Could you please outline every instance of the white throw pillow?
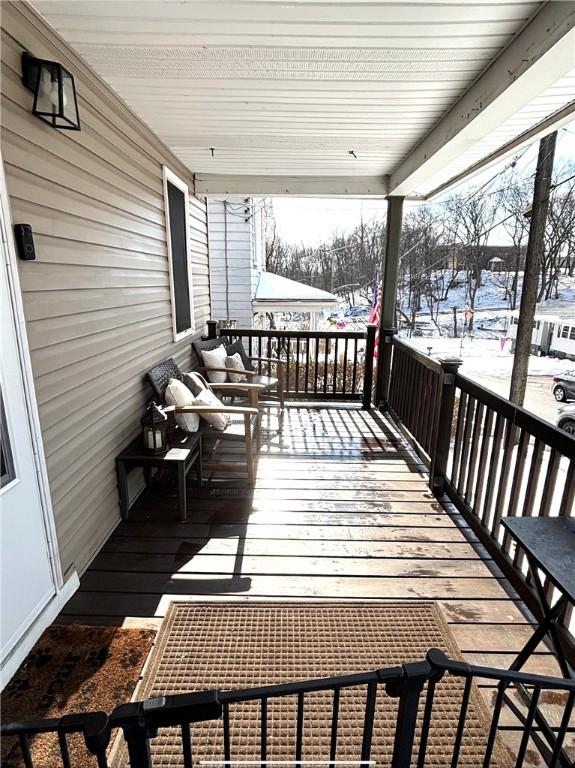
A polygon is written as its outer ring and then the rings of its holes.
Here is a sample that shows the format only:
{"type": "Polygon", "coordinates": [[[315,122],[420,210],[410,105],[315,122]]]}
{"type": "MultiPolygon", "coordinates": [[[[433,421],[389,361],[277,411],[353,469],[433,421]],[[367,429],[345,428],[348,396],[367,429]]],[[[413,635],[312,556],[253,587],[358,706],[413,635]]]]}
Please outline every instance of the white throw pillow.
{"type": "MultiPolygon", "coordinates": [[[[224,344],[212,350],[202,350],[202,354],[204,365],[207,369],[214,368],[226,368],[225,363],[227,355],[224,344]]],[[[224,371],[212,371],[208,370],[207,373],[208,380],[212,383],[224,383],[227,379],[227,373],[224,371]]]]}
{"type": "MultiPolygon", "coordinates": [[[[201,413],[200,415],[218,431],[224,431],[230,422],[230,415],[227,413],[201,413]]],[[[224,407],[223,404],[211,390],[204,390],[195,398],[195,404],[199,406],[203,405],[211,407],[224,407]]]]}
{"type": "MultiPolygon", "coordinates": [[[[170,379],[164,395],[166,404],[180,408],[195,405],[196,401],[192,393],[182,382],[177,379],[170,379]]],[[[175,420],[177,425],[184,431],[190,433],[197,432],[199,428],[200,418],[198,413],[189,413],[187,414],[175,414],[175,420]]]]}
{"type": "Polygon", "coordinates": [[[246,373],[232,373],[232,370],[242,371],[245,370],[241,356],[238,352],[225,358],[225,367],[229,369],[228,376],[231,383],[239,383],[246,380],[246,373]]]}

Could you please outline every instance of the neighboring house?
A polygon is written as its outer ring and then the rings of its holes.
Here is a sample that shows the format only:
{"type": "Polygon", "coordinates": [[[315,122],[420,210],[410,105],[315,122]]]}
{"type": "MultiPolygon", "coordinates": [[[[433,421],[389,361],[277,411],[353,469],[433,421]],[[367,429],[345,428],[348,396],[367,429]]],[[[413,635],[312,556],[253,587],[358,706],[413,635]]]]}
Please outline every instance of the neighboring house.
{"type": "Polygon", "coordinates": [[[217,199],[208,197],[208,233],[210,256],[210,274],[212,319],[225,322],[232,321],[240,328],[266,327],[270,324],[265,318],[271,313],[297,312],[309,314],[309,324],[312,329],[316,327],[318,315],[323,309],[337,305],[339,300],[335,295],[265,271],[265,229],[264,199],[238,196],[228,196],[217,199]]]}
{"type": "Polygon", "coordinates": [[[259,275],[265,268],[265,231],[262,199],[237,196],[222,198],[208,198],[208,231],[210,254],[211,313],[214,320],[235,320],[238,327],[249,328],[253,327],[253,314],[252,303],[259,280],[259,275]]]}
{"type": "MultiPolygon", "coordinates": [[[[553,357],[575,360],[575,315],[571,307],[554,308],[546,311],[541,308],[537,310],[534,318],[531,345],[531,353],[538,355],[547,355],[553,357]]],[[[511,351],[514,352],[517,333],[518,317],[518,311],[512,314],[508,335],[511,339],[511,351]]]]}

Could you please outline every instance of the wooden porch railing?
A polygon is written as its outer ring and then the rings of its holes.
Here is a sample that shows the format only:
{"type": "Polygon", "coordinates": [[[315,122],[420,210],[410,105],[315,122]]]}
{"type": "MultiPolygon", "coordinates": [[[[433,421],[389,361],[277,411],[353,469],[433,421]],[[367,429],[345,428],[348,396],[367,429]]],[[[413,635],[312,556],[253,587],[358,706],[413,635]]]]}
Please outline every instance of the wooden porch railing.
{"type": "MultiPolygon", "coordinates": [[[[388,398],[384,405],[402,428],[430,470],[430,486],[436,495],[447,494],[531,610],[537,614],[539,605],[534,588],[528,575],[523,553],[501,526],[501,516],[573,516],[575,512],[575,440],[568,434],[458,373],[459,360],[434,360],[394,337],[387,386],[388,398]]],[[[572,631],[570,612],[563,617],[562,627],[575,659],[575,637],[572,631]]]]}
{"type": "Polygon", "coordinates": [[[219,335],[224,335],[232,340],[243,339],[249,356],[282,358],[285,362],[285,400],[361,401],[364,408],[370,408],[372,397],[375,326],[368,326],[366,331],[305,331],[238,329],[220,329],[219,335]]]}

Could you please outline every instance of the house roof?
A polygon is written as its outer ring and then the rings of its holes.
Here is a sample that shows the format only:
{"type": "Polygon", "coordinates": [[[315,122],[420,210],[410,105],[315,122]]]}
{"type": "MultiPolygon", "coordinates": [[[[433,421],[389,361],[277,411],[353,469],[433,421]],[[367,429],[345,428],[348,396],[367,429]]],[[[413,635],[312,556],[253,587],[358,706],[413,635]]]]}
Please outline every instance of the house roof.
{"type": "Polygon", "coordinates": [[[575,111],[575,2],[490,2],[471,0],[405,0],[398,2],[339,0],[296,0],[286,3],[275,0],[151,0],[145,2],[86,0],[32,0],[34,7],[155,132],[196,175],[197,194],[429,195],[494,158],[499,158],[572,118],[575,111]]]}
{"type": "Polygon", "coordinates": [[[263,309],[279,311],[298,311],[316,311],[326,307],[336,305],[339,301],[338,297],[333,294],[287,278],[268,272],[261,272],[253,303],[254,309],[263,309]]]}

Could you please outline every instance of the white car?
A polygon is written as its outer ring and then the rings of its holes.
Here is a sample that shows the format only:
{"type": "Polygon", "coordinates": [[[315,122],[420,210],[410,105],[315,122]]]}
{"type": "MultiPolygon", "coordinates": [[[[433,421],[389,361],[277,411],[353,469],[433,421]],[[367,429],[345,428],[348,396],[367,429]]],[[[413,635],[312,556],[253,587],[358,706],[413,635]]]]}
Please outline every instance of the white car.
{"type": "Polygon", "coordinates": [[[573,437],[575,437],[575,404],[568,404],[558,409],[557,415],[555,421],[556,426],[564,430],[573,437]]]}

